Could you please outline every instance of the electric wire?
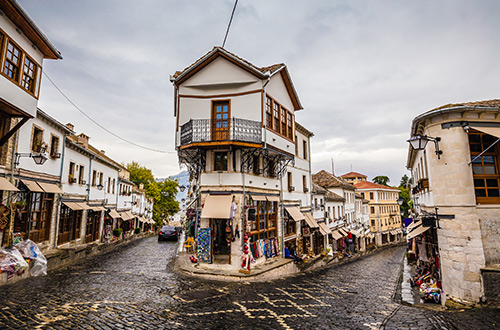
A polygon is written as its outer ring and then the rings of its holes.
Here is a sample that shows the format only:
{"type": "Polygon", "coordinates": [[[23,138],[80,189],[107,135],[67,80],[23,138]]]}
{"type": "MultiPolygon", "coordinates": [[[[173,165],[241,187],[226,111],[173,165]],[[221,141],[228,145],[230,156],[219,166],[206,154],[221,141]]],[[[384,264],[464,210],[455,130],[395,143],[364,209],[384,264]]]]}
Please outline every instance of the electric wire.
{"type": "Polygon", "coordinates": [[[62,96],[74,107],[92,122],[99,127],[108,133],[125,142],[140,148],[151,151],[160,153],[171,154],[177,154],[173,151],[168,151],[156,149],[144,146],[124,138],[113,132],[108,129],[99,123],[87,114],[70,99],[55,83],[47,74],[45,71],[41,71],[44,75],[62,96]]]}
{"type": "Polygon", "coordinates": [[[228,24],[228,25],[224,39],[223,43],[222,44],[222,48],[224,48],[228,35],[229,31],[233,18],[238,1],[239,0],[235,0],[235,3],[232,12],[230,20],[228,24]]]}

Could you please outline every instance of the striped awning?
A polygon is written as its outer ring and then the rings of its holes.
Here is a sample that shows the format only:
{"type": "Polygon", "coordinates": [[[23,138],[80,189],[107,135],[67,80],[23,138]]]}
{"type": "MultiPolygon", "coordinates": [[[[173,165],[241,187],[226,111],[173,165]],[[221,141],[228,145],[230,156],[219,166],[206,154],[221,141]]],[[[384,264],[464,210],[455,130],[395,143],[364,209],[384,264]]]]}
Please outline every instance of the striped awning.
{"type": "Polygon", "coordinates": [[[112,209],[108,211],[110,212],[109,213],[110,217],[115,218],[113,219],[119,218],[121,217],[119,213],[116,210],[112,209]]]}
{"type": "Polygon", "coordinates": [[[0,190],[5,191],[18,191],[20,190],[16,187],[8,180],[6,178],[0,177],[0,190]]]}
{"type": "Polygon", "coordinates": [[[311,213],[312,212],[306,212],[305,214],[304,212],[305,218],[305,220],[307,224],[310,228],[319,228],[319,225],[314,218],[311,213]]]}
{"type": "Polygon", "coordinates": [[[342,238],[344,236],[338,232],[340,231],[335,230],[333,231],[332,232],[332,237],[336,240],[338,240],[342,238]]]}
{"type": "Polygon", "coordinates": [[[319,223],[319,229],[322,235],[327,236],[325,235],[332,234],[332,232],[328,226],[325,223],[321,222],[323,223],[319,223]]]}

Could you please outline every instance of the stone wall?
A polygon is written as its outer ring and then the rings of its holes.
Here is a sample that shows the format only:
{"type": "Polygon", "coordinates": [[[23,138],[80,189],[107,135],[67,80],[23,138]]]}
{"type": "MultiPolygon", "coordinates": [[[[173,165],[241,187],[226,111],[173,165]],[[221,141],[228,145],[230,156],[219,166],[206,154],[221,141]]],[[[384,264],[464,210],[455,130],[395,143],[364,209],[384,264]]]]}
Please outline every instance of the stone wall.
{"type": "Polygon", "coordinates": [[[442,281],[445,299],[450,298],[457,301],[468,303],[475,303],[479,302],[484,293],[481,278],[481,273],[480,269],[485,266],[485,261],[479,221],[475,211],[475,207],[441,207],[439,211],[442,214],[454,214],[456,219],[448,220],[440,220],[441,229],[437,229],[438,235],[438,241],[441,261],[442,281]]]}
{"type": "Polygon", "coordinates": [[[496,206],[494,207],[478,206],[477,209],[483,244],[485,260],[487,266],[496,264],[500,264],[500,207],[496,206]]]}

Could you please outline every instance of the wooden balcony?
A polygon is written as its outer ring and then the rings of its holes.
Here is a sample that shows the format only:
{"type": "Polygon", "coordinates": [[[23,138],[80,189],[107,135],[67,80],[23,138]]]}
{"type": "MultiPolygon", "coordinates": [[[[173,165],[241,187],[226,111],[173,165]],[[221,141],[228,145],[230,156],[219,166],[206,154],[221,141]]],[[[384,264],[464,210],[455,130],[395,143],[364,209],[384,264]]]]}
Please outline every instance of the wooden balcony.
{"type": "Polygon", "coordinates": [[[215,142],[219,143],[230,144],[234,142],[247,143],[260,145],[262,142],[262,129],[261,122],[248,120],[239,118],[231,118],[227,127],[217,127],[217,122],[209,119],[192,119],[180,127],[180,148],[187,147],[191,145],[196,145],[205,144],[209,145],[215,142]]]}

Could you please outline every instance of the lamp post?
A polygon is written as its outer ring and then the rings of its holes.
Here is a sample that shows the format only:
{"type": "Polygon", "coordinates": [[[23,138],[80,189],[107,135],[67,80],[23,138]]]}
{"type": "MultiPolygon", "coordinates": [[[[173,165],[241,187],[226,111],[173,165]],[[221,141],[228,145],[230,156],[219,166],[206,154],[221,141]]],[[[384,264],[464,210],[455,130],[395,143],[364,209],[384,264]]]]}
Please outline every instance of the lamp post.
{"type": "Polygon", "coordinates": [[[435,143],[435,152],[438,157],[438,159],[440,159],[440,155],[444,153],[439,148],[439,142],[441,141],[441,137],[433,137],[425,135],[424,136],[417,134],[419,135],[412,136],[408,141],[414,150],[424,150],[428,142],[430,141],[435,143]]]}

